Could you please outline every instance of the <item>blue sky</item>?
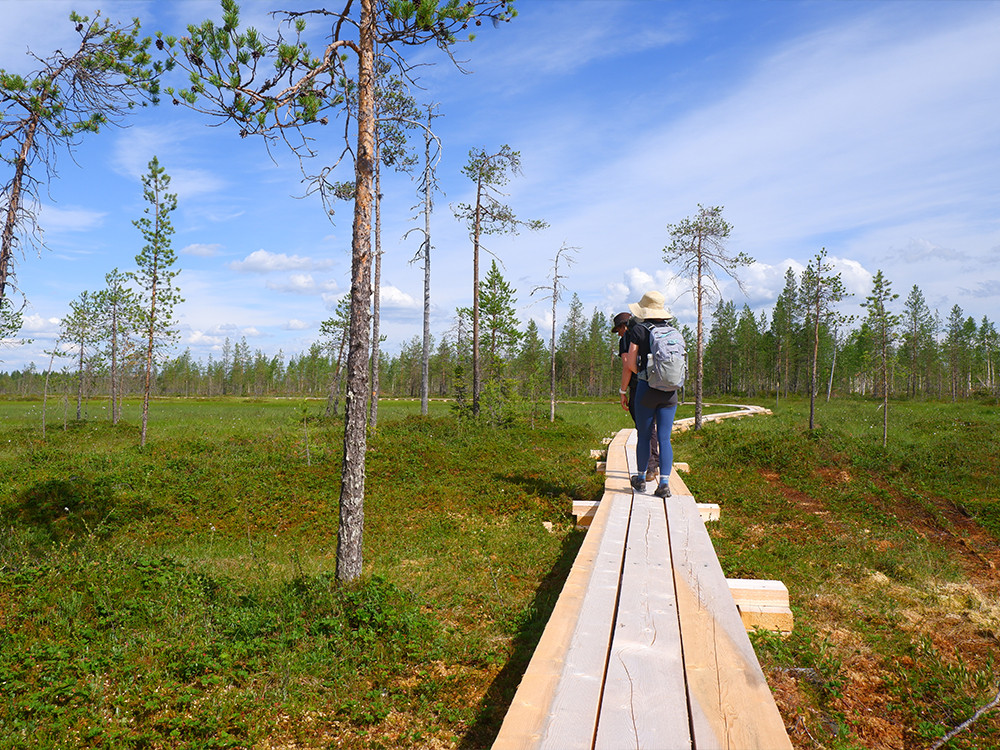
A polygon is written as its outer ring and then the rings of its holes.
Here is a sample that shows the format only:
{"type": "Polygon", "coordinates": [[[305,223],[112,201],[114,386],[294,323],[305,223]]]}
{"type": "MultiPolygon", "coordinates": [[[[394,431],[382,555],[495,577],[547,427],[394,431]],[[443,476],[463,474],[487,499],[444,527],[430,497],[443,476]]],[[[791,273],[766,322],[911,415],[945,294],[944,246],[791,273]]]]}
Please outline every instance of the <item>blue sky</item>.
{"type": "MultiPolygon", "coordinates": [[[[524,174],[507,185],[507,201],[523,219],[545,219],[548,230],[487,240],[517,292],[520,315],[550,329],[550,305],[530,290],[548,283],[554,254],[563,243],[578,248],[559,315],[561,324],[571,292],[579,294],[588,317],[594,308],[613,315],[650,288],[662,290],[683,324],[695,322],[689,285],[661,260],[669,225],[695,213],[698,205],[721,205],[734,230],[728,247],[757,259],[743,274],[749,297],[723,278],[723,296],[758,311],[771,308],[789,266],[798,271],[824,246],[854,297],[844,308],[853,313],[880,268],[903,300],[915,283],[944,319],[956,303],[968,315],[997,321],[1000,298],[1000,62],[1000,2],[661,2],[657,0],[518,0],[519,18],[496,29],[485,24],[475,41],[458,48],[467,76],[434,49],[415,50],[411,60],[436,64],[422,68],[418,101],[438,103],[443,117],[434,122],[444,148],[438,171],[442,189],[432,221],[432,328],[437,338],[452,326],[455,309],[472,301],[471,243],[449,206],[470,200],[472,185],[460,174],[470,148],[509,145],[521,152],[524,174]]],[[[203,116],[167,104],[137,112],[126,127],[87,138],[74,157],[58,153],[58,177],[42,193],[46,250],[17,259],[17,281],[28,300],[24,332],[34,343],[0,350],[0,369],[45,364],[67,304],[85,290],[100,290],[107,271],[132,268],[143,239],[132,223],[145,209],[140,178],[154,154],[170,175],[180,203],[173,216],[181,293],[179,354],[186,346],[203,362],[229,338],[284,357],[307,350],[349,284],[350,209],[327,221],[316,198],[304,198],[299,164],[278,146],[269,154],[260,140],[241,140],[232,127],[209,127],[203,116]]],[[[414,214],[417,186],[407,175],[386,175],[383,234],[382,327],[390,352],[421,332],[422,270],[410,261],[417,249],[414,214]]],[[[79,3],[60,0],[0,0],[0,68],[29,72],[28,48],[43,57],[75,40],[67,15],[79,3]]],[[[105,1],[103,14],[115,18],[141,17],[145,30],[181,33],[185,24],[220,17],[217,2],[167,2],[105,1]]],[[[343,148],[341,123],[311,130],[324,161],[333,161],[343,148]]],[[[314,3],[243,3],[244,16],[262,31],[274,27],[265,12],[274,8],[305,9],[314,3]]]]}

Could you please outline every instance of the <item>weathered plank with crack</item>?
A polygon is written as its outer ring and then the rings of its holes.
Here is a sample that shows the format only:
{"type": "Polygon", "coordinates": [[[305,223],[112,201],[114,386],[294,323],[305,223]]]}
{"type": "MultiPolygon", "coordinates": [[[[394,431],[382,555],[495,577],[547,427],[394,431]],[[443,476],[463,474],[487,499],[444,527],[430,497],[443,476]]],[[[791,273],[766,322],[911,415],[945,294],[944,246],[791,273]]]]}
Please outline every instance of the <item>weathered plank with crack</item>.
{"type": "Polygon", "coordinates": [[[634,430],[622,430],[608,447],[606,492],[497,737],[493,748],[724,748],[736,750],[792,748],[692,495],[674,471],[671,477],[672,498],[662,500],[643,493],[633,493],[628,482],[630,462],[634,462],[634,430]]]}

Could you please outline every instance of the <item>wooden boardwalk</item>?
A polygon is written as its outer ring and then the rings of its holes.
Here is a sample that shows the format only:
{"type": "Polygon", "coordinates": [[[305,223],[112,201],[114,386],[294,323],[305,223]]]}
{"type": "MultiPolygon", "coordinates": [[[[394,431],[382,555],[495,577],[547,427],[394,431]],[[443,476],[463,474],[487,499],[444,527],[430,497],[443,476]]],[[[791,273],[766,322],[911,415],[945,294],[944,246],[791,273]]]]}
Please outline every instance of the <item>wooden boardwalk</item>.
{"type": "Polygon", "coordinates": [[[608,447],[605,492],[559,599],[527,669],[493,747],[498,750],[529,748],[642,748],[652,750],[780,750],[792,747],[693,497],[675,471],[671,475],[672,497],[665,501],[648,494],[633,493],[628,480],[634,457],[635,430],[622,430],[608,447]]]}

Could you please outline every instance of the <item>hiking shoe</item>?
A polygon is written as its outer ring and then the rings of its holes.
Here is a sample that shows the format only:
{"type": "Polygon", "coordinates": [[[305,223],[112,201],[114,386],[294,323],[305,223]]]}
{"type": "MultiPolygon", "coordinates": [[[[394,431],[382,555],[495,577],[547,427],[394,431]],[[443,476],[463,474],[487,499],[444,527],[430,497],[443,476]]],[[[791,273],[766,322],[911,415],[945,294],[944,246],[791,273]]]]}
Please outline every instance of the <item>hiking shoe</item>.
{"type": "Polygon", "coordinates": [[[632,489],[636,491],[641,493],[645,492],[645,487],[646,483],[644,477],[641,475],[635,475],[630,477],[630,482],[632,489]]]}
{"type": "Polygon", "coordinates": [[[654,493],[655,497],[663,498],[670,497],[672,493],[671,492],[668,482],[661,482],[658,486],[654,493]]]}
{"type": "Polygon", "coordinates": [[[647,482],[654,481],[658,478],[659,474],[659,469],[658,465],[651,463],[645,474],[645,478],[647,482]]]}

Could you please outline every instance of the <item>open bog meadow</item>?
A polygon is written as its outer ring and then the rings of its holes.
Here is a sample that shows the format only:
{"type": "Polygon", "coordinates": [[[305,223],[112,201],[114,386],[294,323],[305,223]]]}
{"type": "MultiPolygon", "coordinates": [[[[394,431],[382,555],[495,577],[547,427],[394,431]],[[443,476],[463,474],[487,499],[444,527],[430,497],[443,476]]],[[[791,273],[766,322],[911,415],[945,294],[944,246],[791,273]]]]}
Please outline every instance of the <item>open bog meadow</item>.
{"type": "MultiPolygon", "coordinates": [[[[604,482],[588,452],[630,421],[615,403],[559,404],[557,421],[524,418],[500,427],[454,417],[447,402],[433,402],[427,418],[413,401],[383,401],[368,447],[363,578],[348,586],[334,580],[343,421],[325,416],[322,400],[155,400],[147,445],[139,448],[138,405],[127,403],[122,424],[112,426],[104,403],[90,402],[81,420],[60,402],[47,405],[43,435],[41,401],[0,401],[0,727],[0,747],[189,748],[477,748],[490,746],[583,537],[570,513],[573,499],[599,499],[604,482]]],[[[1000,513],[998,411],[993,403],[892,402],[888,448],[882,448],[880,404],[860,399],[819,404],[818,429],[809,433],[807,401],[771,401],[774,414],[718,423],[674,436],[675,460],[691,464],[685,480],[699,501],[720,503],[723,516],[709,529],[727,576],[784,580],[790,591],[796,629],[785,638],[759,632],[752,638],[796,748],[924,748],[989,705],[1000,689],[994,655],[1000,651],[1000,513]]],[[[1000,747],[998,710],[986,710],[947,747],[1000,747]]]]}

